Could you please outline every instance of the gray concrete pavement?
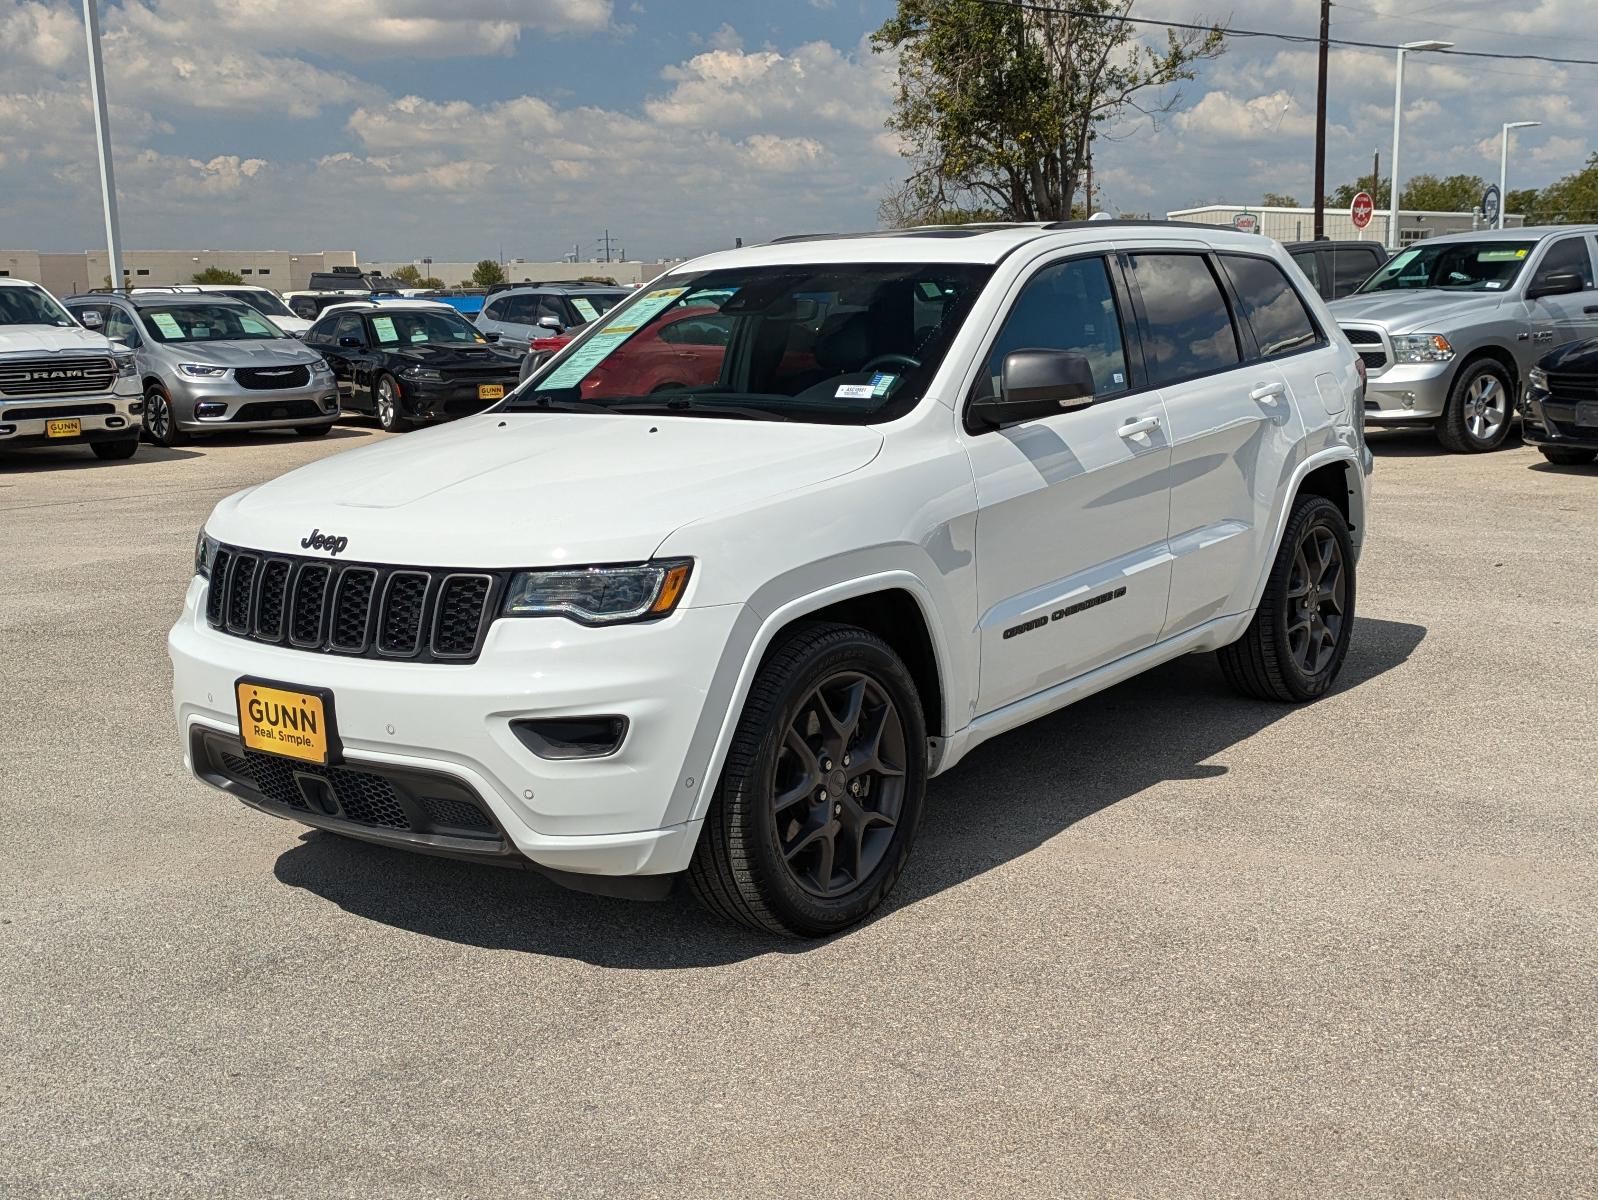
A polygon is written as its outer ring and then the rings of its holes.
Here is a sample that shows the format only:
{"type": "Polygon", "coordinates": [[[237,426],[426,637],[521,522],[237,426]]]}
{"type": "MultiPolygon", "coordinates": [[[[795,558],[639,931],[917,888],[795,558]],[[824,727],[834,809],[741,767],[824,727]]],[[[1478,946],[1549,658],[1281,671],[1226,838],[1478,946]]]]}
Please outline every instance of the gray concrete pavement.
{"type": "Polygon", "coordinates": [[[711,921],[684,898],[648,906],[572,895],[536,878],[347,843],[254,813],[186,778],[171,718],[164,635],[178,609],[200,520],[226,492],[379,435],[344,428],[323,442],[246,438],[101,465],[80,451],[0,456],[0,1196],[537,1196],[1592,1195],[1598,1174],[1598,788],[1598,600],[1598,472],[1549,469],[1532,450],[1450,458],[1421,435],[1380,435],[1373,526],[1361,573],[1357,638],[1337,692],[1303,710],[1235,699],[1208,658],[1189,658],[987,745],[933,787],[921,841],[888,912],[826,945],[773,944],[711,921]]]}

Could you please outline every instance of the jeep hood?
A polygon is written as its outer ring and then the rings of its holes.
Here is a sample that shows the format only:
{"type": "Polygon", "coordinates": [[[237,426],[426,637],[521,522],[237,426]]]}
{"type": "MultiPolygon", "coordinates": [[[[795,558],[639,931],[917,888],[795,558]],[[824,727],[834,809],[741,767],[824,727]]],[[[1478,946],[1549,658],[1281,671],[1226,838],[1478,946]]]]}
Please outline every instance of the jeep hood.
{"type": "Polygon", "coordinates": [[[1400,291],[1376,292],[1351,296],[1333,302],[1328,306],[1336,319],[1378,324],[1391,333],[1425,332],[1446,334],[1451,329],[1492,318],[1510,296],[1502,293],[1488,292],[1459,294],[1439,289],[1413,289],[1400,291]]]}
{"type": "Polygon", "coordinates": [[[340,560],[472,568],[623,562],[648,559],[671,532],[693,521],[750,508],[759,502],[858,470],[878,455],[883,436],[868,427],[643,415],[503,412],[486,414],[398,437],[311,464],[221,502],[206,527],[211,535],[234,545],[298,555],[309,553],[299,544],[315,530],[349,540],[340,560]]]}
{"type": "Polygon", "coordinates": [[[81,327],[66,327],[51,325],[0,325],[0,354],[13,354],[35,356],[42,354],[57,354],[68,356],[79,354],[105,355],[111,352],[110,342],[100,334],[81,327]]]}

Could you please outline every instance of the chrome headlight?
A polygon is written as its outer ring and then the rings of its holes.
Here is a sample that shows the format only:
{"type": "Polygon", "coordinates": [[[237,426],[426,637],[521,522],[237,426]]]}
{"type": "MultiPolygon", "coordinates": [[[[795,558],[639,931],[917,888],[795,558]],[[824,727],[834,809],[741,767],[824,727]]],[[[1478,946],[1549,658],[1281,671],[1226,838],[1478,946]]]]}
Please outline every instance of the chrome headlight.
{"type": "Polygon", "coordinates": [[[310,365],[310,372],[313,379],[320,379],[329,380],[333,378],[334,373],[330,365],[324,360],[320,360],[310,365]]]}
{"type": "Polygon", "coordinates": [[[1451,360],[1456,354],[1448,340],[1441,334],[1412,334],[1408,335],[1396,335],[1391,338],[1396,361],[1402,363],[1445,362],[1451,360]]]}
{"type": "Polygon", "coordinates": [[[195,552],[195,573],[203,578],[209,579],[212,565],[219,544],[218,540],[209,536],[202,527],[197,537],[195,552]]]}
{"type": "Polygon", "coordinates": [[[179,363],[178,370],[184,375],[196,378],[219,378],[227,375],[230,368],[207,364],[191,363],[179,363]]]}
{"type": "Polygon", "coordinates": [[[435,369],[418,366],[408,366],[401,369],[401,374],[408,379],[430,382],[442,382],[444,378],[443,374],[435,369]]]}
{"type": "Polygon", "coordinates": [[[131,352],[113,355],[117,370],[117,374],[121,377],[131,377],[137,374],[137,366],[135,356],[131,352]]]}
{"type": "Polygon", "coordinates": [[[1539,367],[1532,367],[1528,372],[1527,378],[1529,389],[1545,392],[1549,391],[1549,379],[1546,371],[1539,367]]]}
{"type": "Polygon", "coordinates": [[[662,617],[673,611],[684,593],[692,565],[691,560],[671,560],[624,566],[609,566],[520,572],[512,577],[502,611],[505,616],[565,616],[584,624],[596,625],[662,617]]]}

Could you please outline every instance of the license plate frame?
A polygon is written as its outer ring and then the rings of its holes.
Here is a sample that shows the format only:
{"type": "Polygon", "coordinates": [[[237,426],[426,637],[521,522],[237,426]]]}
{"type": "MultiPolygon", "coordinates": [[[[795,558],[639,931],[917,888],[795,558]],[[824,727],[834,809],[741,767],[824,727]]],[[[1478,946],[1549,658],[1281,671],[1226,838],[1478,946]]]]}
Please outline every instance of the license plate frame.
{"type": "Polygon", "coordinates": [[[82,434],[82,418],[55,418],[47,420],[45,430],[47,438],[52,439],[78,437],[82,434]]]}
{"type": "Polygon", "coordinates": [[[342,747],[337,728],[333,694],[327,689],[247,676],[236,679],[234,691],[241,741],[244,747],[291,761],[332,767],[342,762],[342,747]],[[307,729],[307,717],[315,717],[314,728],[307,729]],[[249,707],[252,699],[261,705],[256,710],[249,707]],[[268,703],[279,705],[276,710],[265,707],[268,703]]]}
{"type": "Polygon", "coordinates": [[[1581,401],[1575,405],[1575,423],[1579,426],[1585,427],[1598,428],[1598,401],[1581,401]]]}
{"type": "Polygon", "coordinates": [[[503,399],[505,394],[505,384],[479,384],[478,389],[478,399],[483,400],[496,400],[503,399]]]}

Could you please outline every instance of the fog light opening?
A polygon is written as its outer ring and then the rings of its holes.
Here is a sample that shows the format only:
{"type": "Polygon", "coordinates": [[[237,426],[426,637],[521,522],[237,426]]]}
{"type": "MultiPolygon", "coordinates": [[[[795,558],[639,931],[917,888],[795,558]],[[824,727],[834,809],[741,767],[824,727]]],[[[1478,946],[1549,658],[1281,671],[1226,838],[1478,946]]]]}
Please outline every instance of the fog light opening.
{"type": "Polygon", "coordinates": [[[627,718],[618,716],[521,719],[510,722],[512,730],[520,741],[538,757],[549,760],[567,760],[605,757],[617,752],[625,738],[628,727],[627,718]]]}
{"type": "Polygon", "coordinates": [[[197,418],[205,418],[218,417],[224,415],[227,409],[227,404],[218,402],[198,402],[195,406],[195,414],[197,418]]]}

